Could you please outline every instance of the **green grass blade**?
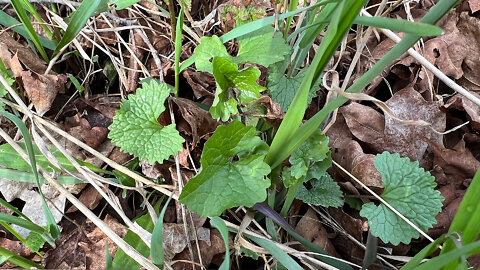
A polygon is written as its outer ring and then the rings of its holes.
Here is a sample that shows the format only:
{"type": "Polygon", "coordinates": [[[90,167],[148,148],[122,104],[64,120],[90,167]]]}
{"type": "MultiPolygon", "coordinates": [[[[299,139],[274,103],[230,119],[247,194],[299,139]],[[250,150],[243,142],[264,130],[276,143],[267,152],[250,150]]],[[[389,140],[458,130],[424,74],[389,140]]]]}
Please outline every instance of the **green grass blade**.
{"type": "Polygon", "coordinates": [[[75,77],[71,74],[69,76],[70,81],[72,82],[79,93],[79,94],[83,93],[84,89],[85,90],[84,88],[75,77]]]}
{"type": "Polygon", "coordinates": [[[111,270],[115,269],[113,267],[113,263],[112,258],[109,252],[108,246],[108,242],[106,240],[105,245],[105,253],[106,259],[105,257],[106,265],[106,270],[111,270]]]}
{"type": "Polygon", "coordinates": [[[452,261],[456,261],[463,256],[467,257],[472,254],[474,250],[480,249],[480,241],[477,241],[463,246],[442,254],[426,262],[415,268],[417,270],[421,270],[440,269],[452,261]]]}
{"type": "Polygon", "coordinates": [[[338,3],[334,2],[328,4],[323,7],[319,14],[312,23],[312,25],[317,25],[317,27],[308,29],[299,44],[299,48],[310,48],[311,44],[324,28],[328,25],[327,21],[330,21],[331,16],[333,12],[338,4],[338,3]]]}
{"type": "Polygon", "coordinates": [[[273,168],[277,166],[290,154],[285,147],[290,141],[295,140],[294,135],[298,129],[304,115],[307,105],[307,99],[309,91],[313,84],[318,78],[351,25],[354,19],[361,9],[365,1],[349,1],[347,2],[340,2],[337,7],[332,16],[332,20],[329,26],[326,34],[302,82],[274,138],[266,157],[265,162],[273,168]]]}
{"type": "Polygon", "coordinates": [[[47,223],[47,229],[53,238],[54,240],[60,236],[60,231],[48,206],[45,200],[45,197],[41,189],[37,168],[36,164],[35,155],[31,138],[29,132],[27,128],[20,118],[10,113],[4,111],[0,111],[0,114],[4,116],[13,122],[18,128],[21,132],[23,136],[29,158],[32,171],[35,177],[36,181],[42,200],[42,204],[44,212],[46,217],[47,223]]]}
{"type": "Polygon", "coordinates": [[[225,254],[225,258],[221,265],[220,264],[219,270],[226,270],[230,269],[230,255],[229,248],[228,233],[228,229],[224,221],[218,217],[214,217],[210,219],[210,224],[214,227],[218,229],[224,241],[224,243],[226,250],[225,254]]]}
{"type": "Polygon", "coordinates": [[[45,228],[42,227],[37,225],[30,221],[25,219],[19,218],[18,217],[3,213],[0,213],[0,221],[2,221],[18,225],[29,230],[34,231],[40,234],[44,234],[46,232],[45,228]]]}
{"type": "Polygon", "coordinates": [[[38,13],[33,5],[27,0],[21,0],[22,3],[25,9],[27,9],[34,17],[39,23],[42,23],[40,25],[50,39],[54,39],[54,35],[53,34],[47,26],[47,25],[44,24],[45,22],[38,13]]]}
{"type": "Polygon", "coordinates": [[[179,72],[181,72],[190,66],[195,62],[195,56],[194,54],[182,63],[179,69],[179,72]]]}
{"type": "MultiPolygon", "coordinates": [[[[271,167],[278,166],[286,158],[318,128],[328,114],[345,103],[347,99],[343,97],[337,97],[320,110],[317,114],[302,125],[289,140],[284,142],[282,151],[272,159],[271,167]]],[[[390,64],[404,53],[420,39],[419,36],[411,34],[406,34],[404,38],[361,77],[350,86],[347,90],[347,92],[359,92],[364,88],[390,64]]],[[[437,5],[433,6],[420,22],[428,24],[434,24],[444,16],[459,0],[440,0],[437,5]]]]}
{"type": "Polygon", "coordinates": [[[48,63],[49,59],[41,43],[40,42],[38,34],[35,31],[29,17],[26,12],[22,3],[21,0],[11,0],[11,3],[15,10],[20,20],[26,29],[30,38],[41,55],[44,60],[48,63]]]}
{"type": "Polygon", "coordinates": [[[11,263],[16,265],[24,269],[34,269],[36,268],[41,269],[45,268],[43,266],[36,263],[32,261],[22,257],[19,255],[11,251],[0,246],[0,258],[4,258],[5,259],[11,263]]]}
{"type": "Polygon", "coordinates": [[[29,218],[16,208],[4,200],[0,198],[0,204],[1,204],[16,214],[30,222],[32,222],[29,218]]]}
{"type": "Polygon", "coordinates": [[[370,26],[378,28],[391,29],[389,30],[408,33],[415,34],[421,36],[435,36],[443,34],[445,32],[439,27],[434,25],[418,22],[412,22],[407,20],[382,17],[370,17],[358,16],[354,21],[354,23],[366,26],[370,26]]]}
{"type": "MultiPolygon", "coordinates": [[[[389,29],[395,31],[414,34],[422,36],[437,36],[443,34],[443,29],[437,26],[418,22],[412,22],[407,20],[399,19],[395,19],[383,17],[371,17],[357,16],[353,22],[353,24],[357,24],[379,28],[389,29]]],[[[288,41],[295,36],[295,35],[313,27],[318,27],[318,29],[322,29],[328,24],[329,20],[327,19],[320,21],[304,26],[293,32],[287,39],[288,41]]]]}
{"type": "MultiPolygon", "coordinates": [[[[26,172],[17,170],[2,168],[0,168],[0,178],[5,178],[14,181],[30,183],[36,183],[36,179],[34,174],[30,172],[26,172]]],[[[78,184],[85,183],[85,182],[72,176],[68,175],[60,175],[55,179],[61,184],[78,184]]],[[[40,184],[42,184],[49,183],[41,176],[39,176],[39,180],[40,184]]]]}
{"type": "Polygon", "coordinates": [[[244,235],[249,238],[268,251],[284,266],[288,269],[292,270],[296,269],[300,269],[299,270],[303,269],[297,262],[286,253],[278,247],[273,242],[260,238],[255,237],[250,235],[244,235]]]}
{"type": "MultiPolygon", "coordinates": [[[[284,31],[284,38],[286,38],[288,34],[292,20],[293,20],[293,15],[287,18],[287,20],[284,31]]],[[[298,5],[299,1],[297,0],[290,0],[289,9],[290,12],[294,10],[295,10],[298,5]]]]}
{"type": "Polygon", "coordinates": [[[184,12],[183,5],[181,5],[181,7],[177,21],[175,32],[175,55],[174,59],[175,77],[175,96],[178,97],[179,91],[179,76],[180,72],[179,65],[180,58],[182,51],[182,34],[183,30],[184,12]]]}
{"type": "MultiPolygon", "coordinates": [[[[6,27],[11,27],[11,26],[20,24],[20,22],[3,11],[0,10],[0,24],[6,27]]],[[[42,36],[38,36],[39,38],[40,44],[44,47],[51,50],[54,50],[56,46],[54,42],[45,38],[42,36]]],[[[13,31],[19,34],[28,40],[31,40],[30,36],[27,31],[25,27],[22,24],[21,26],[17,26],[12,28],[13,31]]]]}
{"type": "MultiPolygon", "coordinates": [[[[464,196],[450,227],[448,232],[461,232],[463,243],[467,244],[471,243],[477,239],[480,233],[480,203],[478,199],[480,195],[480,168],[475,175],[465,195],[464,196]]],[[[456,248],[455,244],[450,240],[445,243],[445,244],[440,254],[445,254],[456,248]]],[[[456,269],[458,262],[455,261],[449,264],[443,269],[456,269]]],[[[480,253],[480,250],[476,251],[480,253]]]]}
{"type": "Polygon", "coordinates": [[[109,3],[116,4],[116,10],[119,10],[124,9],[137,3],[141,1],[139,0],[113,0],[109,1],[109,3]]]}
{"type": "Polygon", "coordinates": [[[163,269],[164,265],[164,261],[163,238],[163,219],[167,208],[173,196],[170,196],[163,207],[158,219],[154,227],[152,234],[150,253],[151,258],[153,263],[163,269]]]}
{"type": "Polygon", "coordinates": [[[444,234],[428,245],[419,252],[406,264],[400,269],[403,270],[413,270],[421,264],[422,260],[429,256],[438,249],[438,247],[442,244],[447,240],[449,236],[448,234],[444,234]]]}
{"type": "Polygon", "coordinates": [[[84,0],[78,8],[73,14],[64,35],[56,47],[53,56],[55,56],[77,36],[85,25],[88,19],[98,11],[101,9],[103,9],[107,2],[106,0],[84,0]]]}

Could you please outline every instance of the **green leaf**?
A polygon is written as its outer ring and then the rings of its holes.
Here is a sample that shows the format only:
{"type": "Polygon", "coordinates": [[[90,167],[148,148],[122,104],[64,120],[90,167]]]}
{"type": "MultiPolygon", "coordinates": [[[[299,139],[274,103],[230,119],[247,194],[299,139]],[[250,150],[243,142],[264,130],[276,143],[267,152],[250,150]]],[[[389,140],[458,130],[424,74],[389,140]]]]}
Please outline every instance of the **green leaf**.
{"type": "Polygon", "coordinates": [[[260,97],[259,93],[266,89],[256,83],[261,74],[260,70],[252,67],[239,71],[237,65],[226,58],[218,57],[214,57],[213,62],[213,72],[217,85],[214,101],[210,110],[211,115],[216,119],[221,118],[223,122],[228,120],[231,114],[238,114],[237,103],[248,103],[260,97]]]}
{"type": "MultiPolygon", "coordinates": [[[[286,66],[282,61],[281,63],[277,63],[269,67],[267,77],[267,86],[270,92],[271,96],[273,100],[281,105],[283,111],[287,111],[306,73],[307,68],[303,68],[297,75],[293,77],[289,77],[285,76],[285,72],[286,66]]],[[[316,97],[316,93],[320,88],[318,82],[309,91],[308,99],[307,103],[310,104],[311,100],[316,97]]],[[[288,65],[288,61],[284,63],[288,65]]]]}
{"type": "MultiPolygon", "coordinates": [[[[480,221],[480,204],[478,200],[480,196],[480,169],[479,167],[466,192],[451,224],[448,231],[452,233],[457,232],[461,232],[462,236],[462,240],[465,245],[477,240],[480,233],[480,229],[478,225],[480,221]]],[[[448,240],[443,247],[440,254],[444,254],[456,248],[455,242],[448,240]]],[[[444,269],[457,269],[458,265],[458,261],[452,261],[449,265],[444,267],[444,269]]]]}
{"type": "Polygon", "coordinates": [[[404,32],[414,34],[421,36],[435,36],[440,35],[444,33],[440,27],[433,25],[420,22],[412,22],[407,20],[382,17],[371,17],[357,16],[354,21],[355,24],[359,24],[367,26],[373,26],[373,27],[389,29],[395,31],[404,32]]]}
{"type": "Polygon", "coordinates": [[[30,248],[31,252],[38,252],[43,246],[45,242],[45,241],[41,234],[38,233],[34,231],[31,231],[27,237],[25,245],[30,248]]]}
{"type": "Polygon", "coordinates": [[[259,64],[266,67],[277,62],[283,61],[285,56],[289,54],[290,48],[283,38],[279,35],[274,36],[274,28],[270,26],[267,26],[242,36],[238,41],[239,49],[237,57],[230,56],[222,42],[221,39],[216,36],[208,37],[202,37],[200,44],[194,49],[195,63],[197,71],[206,71],[213,74],[213,65],[211,61],[213,57],[221,57],[226,58],[237,64],[252,63],[259,64]]]}
{"type": "Polygon", "coordinates": [[[150,255],[152,262],[156,265],[161,269],[163,269],[165,260],[164,260],[163,237],[163,221],[166,210],[172,198],[173,193],[167,200],[164,205],[156,223],[152,232],[150,255]]]}
{"type": "Polygon", "coordinates": [[[237,56],[233,61],[238,64],[245,63],[252,63],[259,64],[266,67],[277,62],[283,61],[285,56],[289,54],[291,49],[280,34],[274,35],[275,31],[273,27],[267,26],[243,36],[238,39],[239,50],[237,56]]]}
{"type": "Polygon", "coordinates": [[[258,238],[250,235],[246,235],[247,237],[251,239],[259,245],[264,248],[268,251],[284,266],[288,269],[303,269],[297,262],[281,249],[277,246],[277,244],[269,240],[261,238],[258,238]]]}
{"type": "MultiPolygon", "coordinates": [[[[433,177],[430,173],[419,167],[418,162],[412,162],[407,158],[401,158],[399,154],[392,154],[385,152],[376,156],[374,162],[375,166],[381,175],[384,186],[384,190],[381,197],[407,218],[422,229],[426,230],[436,223],[435,216],[441,211],[443,198],[439,191],[433,190],[436,185],[433,177]]],[[[375,206],[372,202],[363,206],[360,215],[367,218],[369,222],[372,234],[381,238],[383,242],[397,245],[401,242],[409,245],[411,238],[418,238],[419,233],[384,205],[375,206]]]]}
{"type": "Polygon", "coordinates": [[[116,5],[115,9],[118,10],[124,9],[141,1],[139,0],[111,0],[108,2],[112,4],[116,4],[116,5]]]}
{"type": "Polygon", "coordinates": [[[229,208],[242,205],[249,207],[258,202],[265,200],[267,195],[266,190],[270,185],[270,180],[266,177],[270,172],[270,167],[263,161],[269,146],[255,135],[255,128],[244,126],[240,121],[234,121],[227,126],[219,126],[213,135],[205,144],[201,160],[202,167],[200,173],[191,179],[185,186],[179,199],[191,210],[202,216],[217,216],[229,208]]]}
{"type": "Polygon", "coordinates": [[[195,48],[194,52],[195,60],[195,64],[197,71],[205,71],[213,74],[213,66],[211,61],[214,57],[218,56],[226,58],[231,58],[227,51],[225,47],[218,37],[215,35],[211,37],[201,37],[200,44],[195,48]]]}
{"type": "MultiPolygon", "coordinates": [[[[3,11],[0,10],[0,24],[6,27],[10,27],[12,26],[21,24],[20,22],[3,11]]],[[[19,26],[13,27],[11,30],[21,35],[25,38],[33,41],[30,37],[30,36],[25,26],[21,25],[19,26]]],[[[55,49],[55,43],[52,41],[42,36],[38,36],[40,42],[43,47],[53,50],[55,49]]],[[[4,77],[7,79],[5,76],[4,77]]]]}
{"type": "Polygon", "coordinates": [[[95,14],[103,11],[108,10],[108,2],[105,0],[83,0],[77,10],[73,13],[70,21],[64,35],[60,41],[57,45],[55,50],[52,56],[55,56],[61,51],[63,47],[67,46],[80,32],[85,25],[88,19],[95,14]]]}
{"type": "MultiPolygon", "coordinates": [[[[0,165],[4,166],[8,168],[14,169],[27,172],[32,170],[30,165],[8,144],[2,144],[0,147],[0,165]]],[[[62,170],[55,166],[44,156],[36,145],[33,145],[34,156],[37,163],[48,171],[52,172],[54,171],[59,172],[62,170]]],[[[53,148],[49,148],[50,151],[55,157],[59,162],[62,167],[69,171],[76,171],[76,169],[64,155],[58,150],[53,148]]],[[[25,143],[19,142],[18,144],[22,149],[27,150],[25,143]]],[[[82,162],[81,165],[85,165],[82,162]]]]}
{"type": "Polygon", "coordinates": [[[297,198],[307,203],[315,205],[321,205],[325,207],[338,207],[343,205],[343,202],[341,198],[343,194],[338,185],[330,176],[329,174],[325,173],[318,178],[314,179],[308,182],[312,184],[313,188],[309,190],[306,187],[302,185],[299,190],[297,194],[297,198]]]}
{"type": "Polygon", "coordinates": [[[120,108],[114,117],[113,122],[109,127],[110,131],[108,137],[124,151],[132,154],[142,160],[146,159],[152,164],[156,162],[162,163],[166,159],[182,150],[182,144],[184,140],[176,129],[174,123],[164,127],[158,123],[157,119],[161,113],[165,110],[164,102],[170,93],[169,87],[164,83],[160,84],[153,79],[148,83],[143,83],[141,88],[137,89],[136,94],[128,96],[129,100],[123,100],[120,108]]]}
{"type": "MultiPolygon", "coordinates": [[[[291,173],[294,178],[298,179],[303,176],[307,175],[307,171],[314,166],[319,167],[326,167],[325,170],[331,166],[330,150],[328,146],[329,140],[327,136],[323,135],[321,131],[317,130],[314,134],[299,147],[293,152],[289,160],[292,165],[291,168],[291,173]],[[326,165],[316,164],[325,160],[326,165]]],[[[311,179],[310,177],[305,180],[311,179]]],[[[322,174],[323,172],[319,173],[322,174]]]]}

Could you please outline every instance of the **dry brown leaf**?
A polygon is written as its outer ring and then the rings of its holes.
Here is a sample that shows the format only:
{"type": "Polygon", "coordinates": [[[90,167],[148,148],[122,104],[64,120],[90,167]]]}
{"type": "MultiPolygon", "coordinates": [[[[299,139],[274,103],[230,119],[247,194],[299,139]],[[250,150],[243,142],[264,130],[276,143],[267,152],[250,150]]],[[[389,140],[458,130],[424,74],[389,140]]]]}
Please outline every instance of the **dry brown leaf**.
{"type": "MultiPolygon", "coordinates": [[[[306,213],[302,216],[295,229],[299,234],[309,241],[312,242],[321,248],[327,251],[332,256],[338,257],[338,253],[336,252],[335,248],[329,239],[328,240],[327,232],[321,223],[316,214],[310,207],[306,213]]],[[[306,249],[302,246],[300,246],[301,251],[306,249]]]]}
{"type": "Polygon", "coordinates": [[[182,98],[172,98],[172,101],[178,106],[180,115],[188,124],[189,128],[185,128],[184,133],[191,134],[193,139],[192,142],[194,148],[202,137],[210,133],[214,132],[218,124],[216,120],[213,119],[208,111],[202,109],[194,102],[190,100],[182,98]]]}
{"type": "Polygon", "coordinates": [[[38,113],[43,114],[49,110],[58,92],[63,91],[67,77],[61,74],[57,75],[52,72],[48,75],[43,75],[46,69],[45,63],[36,56],[31,50],[31,49],[15,41],[5,32],[0,35],[0,56],[6,67],[11,69],[14,77],[21,80],[27,96],[34,105],[38,113]]]}
{"type": "Polygon", "coordinates": [[[406,125],[401,123],[387,115],[385,117],[385,137],[384,144],[380,152],[387,151],[393,153],[398,153],[403,157],[408,157],[412,160],[419,161],[421,166],[424,162],[423,157],[427,148],[427,144],[421,137],[425,137],[443,146],[442,140],[443,136],[433,131],[432,128],[439,132],[445,131],[446,121],[446,115],[439,108],[442,104],[439,102],[426,102],[421,95],[411,87],[409,87],[394,94],[394,96],[387,101],[385,103],[398,118],[412,120],[422,120],[431,124],[431,127],[423,126],[406,125]]]}
{"type": "MultiPolygon", "coordinates": [[[[459,94],[457,94],[448,100],[447,104],[444,105],[445,108],[453,108],[467,112],[467,117],[471,124],[472,128],[479,132],[480,132],[480,107],[464,96],[459,94]]],[[[474,92],[470,93],[480,98],[480,96],[474,92]]]]}
{"type": "Polygon", "coordinates": [[[478,0],[468,0],[468,3],[470,8],[472,12],[473,13],[479,10],[480,10],[480,1],[478,0]]]}
{"type": "MultiPolygon", "coordinates": [[[[95,209],[103,198],[93,186],[89,185],[80,195],[79,200],[86,206],[91,210],[95,209]]],[[[70,213],[74,212],[78,210],[76,206],[72,205],[66,212],[66,213],[70,213]]]]}
{"type": "Polygon", "coordinates": [[[456,180],[454,182],[460,182],[468,178],[472,178],[480,166],[480,162],[476,159],[474,157],[469,150],[464,147],[457,147],[458,150],[447,149],[440,145],[426,138],[424,139],[432,149],[434,154],[434,163],[441,167],[447,176],[449,176],[456,180]]]}
{"type": "MultiPolygon", "coordinates": [[[[383,188],[383,183],[380,175],[374,166],[373,161],[375,155],[369,154],[365,154],[360,144],[351,138],[351,134],[345,122],[343,115],[339,114],[335,123],[327,132],[327,136],[330,138],[329,145],[332,150],[332,158],[348,171],[352,173],[356,177],[363,183],[368,186],[371,187],[383,188]]],[[[353,184],[359,187],[356,182],[353,184]]],[[[344,178],[349,179],[349,176],[344,178]]]]}
{"type": "Polygon", "coordinates": [[[345,118],[346,123],[350,130],[353,135],[360,140],[369,144],[371,144],[374,149],[378,149],[377,144],[383,145],[385,125],[385,120],[384,116],[377,111],[372,108],[355,102],[351,102],[351,103],[347,105],[340,108],[339,110],[345,118]]]}

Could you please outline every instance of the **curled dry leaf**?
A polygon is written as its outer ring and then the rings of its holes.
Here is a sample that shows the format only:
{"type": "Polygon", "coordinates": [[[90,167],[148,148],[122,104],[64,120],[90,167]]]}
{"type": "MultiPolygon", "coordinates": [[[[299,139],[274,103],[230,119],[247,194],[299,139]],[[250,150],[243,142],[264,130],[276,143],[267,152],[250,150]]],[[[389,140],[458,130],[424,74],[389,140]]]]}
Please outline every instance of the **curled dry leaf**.
{"type": "Polygon", "coordinates": [[[43,75],[46,69],[45,63],[36,56],[31,50],[31,49],[15,41],[5,32],[0,35],[0,56],[6,67],[11,69],[14,77],[21,80],[27,96],[34,105],[38,113],[43,114],[49,110],[58,92],[63,91],[67,76],[60,74],[55,74],[52,72],[48,75],[43,75]]]}
{"type": "MultiPolygon", "coordinates": [[[[372,187],[384,188],[380,175],[373,164],[374,154],[365,154],[359,143],[352,139],[350,132],[343,116],[339,114],[335,123],[328,131],[326,135],[330,138],[329,145],[332,150],[332,158],[356,177],[367,186],[372,187]]],[[[356,181],[354,184],[358,187],[356,181]]]]}
{"type": "Polygon", "coordinates": [[[190,100],[183,98],[172,98],[172,101],[178,106],[181,117],[188,123],[189,129],[185,130],[186,134],[191,134],[193,139],[192,142],[193,148],[197,144],[202,137],[215,131],[218,124],[216,120],[213,119],[208,111],[202,109],[194,102],[190,100]]]}
{"type": "MultiPolygon", "coordinates": [[[[181,260],[181,259],[189,261],[191,260],[189,249],[186,249],[187,241],[191,241],[192,245],[195,245],[194,236],[191,232],[187,237],[184,233],[184,224],[175,224],[165,223],[164,226],[163,237],[164,241],[165,259],[168,261],[177,260],[181,260]]],[[[202,258],[203,265],[209,265],[215,255],[225,253],[225,247],[221,236],[217,229],[200,228],[196,229],[196,233],[200,247],[200,251],[202,258]]],[[[175,269],[192,269],[192,265],[184,263],[177,263],[171,266],[175,269]]],[[[229,239],[229,243],[233,243],[231,239],[229,239]]],[[[195,256],[198,255],[194,251],[195,256]]],[[[194,260],[198,262],[198,259],[194,260]]]]}
{"type": "Polygon", "coordinates": [[[378,152],[382,151],[378,146],[384,144],[384,140],[385,120],[384,116],[374,109],[370,107],[354,102],[351,103],[338,109],[342,114],[351,133],[361,141],[367,143],[378,152]]]}
{"type": "MultiPolygon", "coordinates": [[[[332,256],[338,257],[338,253],[336,252],[335,248],[329,239],[328,240],[327,232],[318,218],[315,212],[310,207],[306,213],[302,216],[295,229],[299,234],[307,240],[314,243],[321,248],[327,251],[332,256]]],[[[302,246],[300,246],[299,249],[304,250],[306,249],[302,246]]]]}
{"type": "MultiPolygon", "coordinates": [[[[458,79],[464,76],[466,80],[476,85],[480,85],[480,76],[478,72],[480,65],[478,60],[480,56],[480,20],[474,16],[470,16],[467,11],[459,13],[453,9],[438,25],[444,29],[445,34],[427,41],[425,44],[424,56],[444,73],[447,75],[458,79]]],[[[433,78],[432,72],[427,71],[429,78],[433,78]]]]}
{"type": "MultiPolygon", "coordinates": [[[[467,119],[469,120],[472,127],[474,129],[478,132],[480,132],[480,107],[464,96],[459,94],[457,94],[448,100],[447,104],[444,105],[445,108],[453,108],[467,112],[467,119]]],[[[470,93],[480,98],[480,96],[474,92],[470,93]]]]}
{"type": "Polygon", "coordinates": [[[460,142],[456,147],[456,149],[447,149],[435,142],[424,137],[425,140],[432,149],[434,154],[434,163],[441,167],[446,175],[453,179],[462,180],[469,178],[473,178],[474,175],[480,166],[480,162],[476,159],[469,150],[465,148],[463,141],[460,142]]]}

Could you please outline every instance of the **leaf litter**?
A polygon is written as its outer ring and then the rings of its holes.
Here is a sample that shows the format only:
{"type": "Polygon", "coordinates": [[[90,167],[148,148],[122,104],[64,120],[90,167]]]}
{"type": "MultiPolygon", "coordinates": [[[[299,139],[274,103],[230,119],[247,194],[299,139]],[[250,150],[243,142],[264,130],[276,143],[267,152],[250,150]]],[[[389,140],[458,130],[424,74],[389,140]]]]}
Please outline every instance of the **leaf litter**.
{"type": "MultiPolygon", "coordinates": [[[[479,135],[480,127],[479,108],[469,100],[440,84],[434,76],[408,56],[404,56],[386,70],[383,75],[372,82],[364,92],[383,100],[399,119],[428,121],[433,127],[405,125],[385,114],[368,102],[350,102],[340,108],[337,120],[327,133],[332,158],[379,194],[388,190],[375,166],[375,155],[385,151],[396,153],[410,161],[418,161],[423,169],[435,176],[438,188],[445,200],[435,226],[427,231],[432,236],[437,236],[447,231],[472,176],[480,165],[479,135]],[[442,132],[464,121],[471,122],[458,131],[443,135],[431,130],[442,132]]],[[[183,73],[186,87],[181,98],[169,98],[164,107],[166,113],[161,114],[159,123],[165,126],[172,123],[167,111],[172,108],[180,133],[177,141],[185,140],[186,144],[173,150],[181,156],[182,175],[187,175],[187,190],[206,173],[206,167],[198,175],[194,172],[210,154],[206,151],[215,140],[214,130],[226,128],[213,118],[229,119],[232,114],[211,116],[207,110],[224,90],[230,95],[224,101],[231,99],[239,101],[229,107],[233,116],[245,117],[255,110],[238,110],[243,103],[259,103],[271,126],[277,127],[291,101],[293,94],[284,90],[299,85],[302,73],[293,78],[285,77],[282,66],[279,72],[271,74],[255,74],[250,81],[257,89],[245,100],[229,91],[236,76],[230,76],[227,87],[218,87],[212,75],[187,69],[183,73]]],[[[424,56],[442,71],[478,96],[478,51],[479,1],[468,0],[463,7],[452,11],[438,24],[445,29],[446,35],[425,39],[423,50],[424,56]]],[[[63,95],[66,76],[52,72],[43,76],[47,65],[25,45],[2,33],[0,43],[0,57],[22,84],[26,94],[39,113],[48,113],[59,102],[56,98],[63,95]]],[[[93,148],[106,147],[105,153],[115,155],[120,164],[128,162],[131,157],[109,142],[107,134],[119,102],[112,98],[102,109],[89,92],[84,99],[76,98],[74,116],[64,112],[58,121],[60,125],[93,148]]],[[[105,264],[105,242],[114,256],[115,244],[86,221],[78,220],[80,226],[63,233],[56,249],[50,249],[45,260],[48,267],[102,268],[105,264]]],[[[170,217],[164,232],[170,260],[193,260],[189,245],[194,247],[197,234],[203,265],[220,265],[225,248],[220,234],[196,215],[195,231],[185,235],[180,207],[169,206],[170,217]]],[[[205,54],[197,59],[197,69],[215,74],[215,63],[210,62],[210,58],[220,56],[236,65],[235,73],[256,67],[251,62],[266,66],[280,61],[290,53],[288,45],[273,41],[273,28],[265,29],[264,38],[268,35],[278,54],[271,57],[268,48],[248,48],[248,36],[240,39],[238,47],[232,43],[223,45],[215,35],[220,36],[227,26],[222,22],[219,29],[206,22],[207,29],[212,29],[201,39],[214,41],[205,54]],[[250,59],[245,51],[256,51],[257,59],[250,59]]],[[[363,256],[363,251],[342,234],[332,235],[332,226],[322,225],[326,218],[296,200],[290,213],[298,216],[287,219],[303,236],[336,256],[351,260],[363,256]]],[[[143,64],[149,73],[170,80],[172,63],[166,57],[161,59],[160,68],[146,48],[148,46],[138,33],[132,33],[131,39],[134,56],[125,51],[129,71],[118,78],[105,76],[102,90],[118,88],[116,82],[125,86],[126,93],[133,94],[145,72],[138,72],[143,64]]],[[[326,209],[332,219],[358,241],[362,241],[362,233],[375,226],[374,222],[367,223],[355,206],[355,200],[344,199],[348,206],[326,209]]],[[[139,18],[139,25],[153,25],[154,30],[145,30],[147,38],[162,55],[169,55],[173,49],[168,38],[170,30],[149,20],[164,21],[158,14],[159,8],[142,0],[140,4],[151,19],[139,18]]],[[[140,162],[144,174],[159,183],[173,185],[177,182],[174,161],[162,156],[140,162]]],[[[390,40],[380,36],[370,40],[360,63],[358,77],[395,44],[390,40]]],[[[355,183],[351,183],[346,175],[333,168],[328,171],[333,179],[348,194],[367,203],[361,196],[367,193],[355,183]]],[[[93,209],[103,208],[100,197],[90,188],[84,190],[78,197],[93,209]]],[[[227,157],[212,173],[221,173],[223,169],[243,165],[242,152],[227,157]]],[[[309,96],[313,103],[306,115],[313,115],[324,103],[325,89],[320,88],[309,96]]],[[[394,249],[385,245],[395,255],[406,255],[409,249],[421,247],[423,239],[394,249]]],[[[260,142],[247,140],[242,151],[254,151],[261,158],[264,154],[260,142]]],[[[344,55],[337,55],[340,71],[346,71],[349,65],[347,56],[353,52],[353,44],[344,55]]],[[[212,11],[211,4],[202,8],[193,0],[191,14],[195,17],[212,11]]],[[[112,32],[99,33],[106,46],[121,44],[112,32]]],[[[123,237],[127,231],[124,227],[108,216],[103,219],[123,237]]],[[[271,170],[259,158],[245,165],[258,165],[259,174],[263,177],[271,170]]],[[[19,253],[27,255],[17,242],[1,237],[0,241],[19,253]]],[[[412,7],[411,13],[416,18],[425,13],[426,0],[412,7]]],[[[317,186],[314,181],[310,190],[304,186],[299,197],[308,203],[317,204],[308,199],[308,192],[313,192],[317,186]]],[[[17,199],[35,198],[32,186],[21,186],[26,195],[17,194],[17,199]]],[[[183,61],[195,51],[192,43],[184,43],[183,61]]],[[[125,203],[124,207],[137,217],[143,213],[138,206],[125,203]]],[[[73,146],[69,148],[82,160],[92,157],[73,146]]],[[[75,212],[75,208],[64,201],[56,207],[75,212]]],[[[183,262],[174,265],[175,269],[192,268],[191,264],[183,262]]],[[[219,209],[198,210],[204,215],[217,214],[219,209]]],[[[250,202],[228,202],[229,206],[250,205],[250,202]]],[[[96,29],[109,29],[108,24],[99,21],[96,29]]],[[[95,48],[92,42],[84,40],[83,45],[89,48],[95,48]]],[[[128,19],[127,14],[118,11],[119,19],[128,19]]],[[[399,16],[406,12],[401,8],[391,16],[399,16]]],[[[40,206],[27,200],[24,210],[32,203],[38,210],[40,206]]],[[[383,242],[398,240],[393,234],[383,242]]],[[[229,26],[236,24],[236,18],[230,18],[229,26]]],[[[108,169],[101,161],[94,164],[108,169]]],[[[12,196],[13,188],[3,197],[12,196]]],[[[100,80],[100,75],[93,75],[93,80],[100,80]]],[[[108,66],[103,63],[97,63],[102,69],[108,66]]],[[[265,179],[264,186],[268,185],[272,179],[265,179]]],[[[252,191],[252,196],[265,196],[252,191]]],[[[259,7],[270,3],[254,3],[259,7]]],[[[122,136],[109,134],[117,140],[122,136]]],[[[249,178],[242,176],[247,184],[249,178]]],[[[234,127],[238,131],[244,127],[234,127]]],[[[188,199],[183,198],[188,207],[188,199]]],[[[233,249],[233,240],[229,240],[233,249]]]]}

